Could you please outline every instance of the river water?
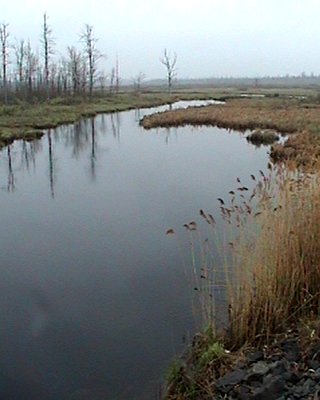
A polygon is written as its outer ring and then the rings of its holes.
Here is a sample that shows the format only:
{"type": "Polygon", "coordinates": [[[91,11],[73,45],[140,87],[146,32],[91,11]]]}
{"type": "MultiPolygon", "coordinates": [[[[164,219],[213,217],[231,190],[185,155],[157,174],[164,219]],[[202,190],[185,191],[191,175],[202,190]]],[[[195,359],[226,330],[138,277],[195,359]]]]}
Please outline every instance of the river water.
{"type": "MultiPolygon", "coordinates": [[[[30,142],[17,141],[0,152],[0,247],[0,400],[125,399],[157,399],[161,378],[172,357],[183,350],[186,342],[195,332],[195,319],[191,306],[193,293],[187,264],[182,260],[188,260],[188,240],[183,235],[183,223],[198,219],[200,208],[215,213],[219,207],[215,198],[224,196],[234,187],[236,176],[248,182],[250,175],[266,169],[268,158],[267,147],[257,148],[247,142],[242,134],[212,127],[186,127],[145,131],[138,122],[144,115],[169,108],[163,107],[103,115],[46,132],[41,140],[30,142]],[[175,239],[165,234],[171,226],[178,231],[180,248],[175,239]]],[[[195,103],[180,102],[173,107],[184,107],[195,103]]]]}

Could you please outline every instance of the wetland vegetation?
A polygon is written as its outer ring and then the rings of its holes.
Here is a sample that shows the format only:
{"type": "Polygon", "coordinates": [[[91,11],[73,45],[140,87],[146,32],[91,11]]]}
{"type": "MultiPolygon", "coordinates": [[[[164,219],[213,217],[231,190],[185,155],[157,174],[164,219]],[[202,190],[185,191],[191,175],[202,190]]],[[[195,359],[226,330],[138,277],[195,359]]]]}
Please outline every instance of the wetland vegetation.
{"type": "MultiPolygon", "coordinates": [[[[218,246],[224,255],[223,279],[217,282],[217,275],[221,274],[207,240],[201,240],[201,234],[193,236],[193,248],[197,246],[203,249],[197,263],[196,289],[201,299],[206,329],[195,338],[184,361],[173,366],[168,379],[167,399],[197,399],[222,398],[217,384],[225,373],[233,369],[238,372],[241,359],[245,369],[246,355],[249,349],[262,349],[266,358],[269,350],[284,340],[298,340],[307,355],[309,343],[318,343],[319,334],[320,274],[319,220],[320,212],[319,166],[320,156],[320,125],[318,100],[314,97],[301,99],[291,98],[276,98],[232,99],[224,105],[207,106],[197,109],[174,110],[147,116],[141,122],[147,128],[187,125],[215,125],[244,131],[257,129],[275,132],[288,134],[288,140],[271,146],[269,173],[260,172],[260,176],[250,175],[256,185],[252,193],[238,180],[238,187],[230,190],[228,199],[219,198],[222,219],[225,223],[225,241],[218,246]],[[222,285],[225,289],[228,318],[224,325],[218,322],[219,314],[215,307],[215,291],[222,285]]],[[[215,232],[217,217],[200,210],[200,214],[215,232]]],[[[308,365],[299,361],[297,370],[301,375],[308,369],[308,365]]],[[[247,396],[254,396],[256,389],[246,386],[247,396]]],[[[211,246],[216,246],[217,235],[213,234],[211,238],[211,246]]],[[[187,226],[188,231],[200,230],[198,226],[187,226]]]]}

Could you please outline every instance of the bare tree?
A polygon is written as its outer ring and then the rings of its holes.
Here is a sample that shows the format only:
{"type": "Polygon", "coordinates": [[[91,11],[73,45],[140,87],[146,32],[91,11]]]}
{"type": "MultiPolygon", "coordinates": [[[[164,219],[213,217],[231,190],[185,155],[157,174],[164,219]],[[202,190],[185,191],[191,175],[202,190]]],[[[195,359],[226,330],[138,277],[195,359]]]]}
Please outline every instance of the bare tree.
{"type": "Polygon", "coordinates": [[[109,89],[110,93],[113,93],[114,89],[114,84],[116,72],[114,67],[113,67],[110,74],[110,82],[109,89]]]}
{"type": "Polygon", "coordinates": [[[4,94],[4,101],[6,105],[7,103],[8,90],[7,85],[7,78],[8,56],[8,47],[9,49],[8,42],[9,35],[8,28],[8,24],[4,23],[3,22],[0,26],[0,42],[1,46],[2,68],[2,79],[4,94]]]}
{"type": "Polygon", "coordinates": [[[82,66],[82,56],[80,52],[73,45],[72,47],[68,47],[68,63],[69,71],[71,78],[73,94],[78,94],[80,89],[81,78],[82,70],[81,72],[82,66]]]}
{"type": "Polygon", "coordinates": [[[97,66],[98,62],[101,57],[101,53],[99,51],[96,46],[98,39],[95,38],[93,30],[93,26],[86,24],[80,36],[80,38],[84,45],[85,51],[87,58],[88,69],[89,79],[89,93],[92,97],[94,84],[97,72],[97,66]]]}
{"type": "Polygon", "coordinates": [[[115,76],[116,93],[119,93],[120,83],[119,65],[119,59],[117,54],[116,59],[115,76]]]}
{"type": "Polygon", "coordinates": [[[38,60],[37,56],[33,53],[30,42],[29,40],[28,43],[26,47],[26,55],[25,78],[27,82],[28,92],[29,99],[31,97],[33,89],[33,85],[35,77],[36,69],[37,71],[38,60]]]}
{"type": "Polygon", "coordinates": [[[177,58],[177,54],[175,53],[171,54],[165,49],[162,56],[160,57],[160,61],[166,68],[167,72],[168,90],[171,96],[172,91],[173,81],[177,74],[176,69],[177,58]]]}
{"type": "Polygon", "coordinates": [[[138,93],[142,92],[141,91],[141,87],[142,83],[145,78],[146,77],[144,73],[140,72],[132,79],[133,83],[134,90],[138,93]]]}
{"type": "Polygon", "coordinates": [[[44,78],[46,90],[47,98],[49,98],[49,84],[50,68],[49,63],[50,65],[50,57],[53,53],[53,50],[54,40],[52,36],[52,31],[49,25],[48,24],[48,18],[46,13],[44,13],[43,20],[43,24],[42,37],[41,41],[43,46],[44,68],[44,78]]]}
{"type": "Polygon", "coordinates": [[[21,41],[16,41],[16,42],[13,47],[15,55],[16,61],[16,79],[18,83],[17,84],[17,90],[21,92],[23,90],[24,84],[24,66],[26,54],[26,48],[25,43],[23,39],[19,40],[21,41]]]}

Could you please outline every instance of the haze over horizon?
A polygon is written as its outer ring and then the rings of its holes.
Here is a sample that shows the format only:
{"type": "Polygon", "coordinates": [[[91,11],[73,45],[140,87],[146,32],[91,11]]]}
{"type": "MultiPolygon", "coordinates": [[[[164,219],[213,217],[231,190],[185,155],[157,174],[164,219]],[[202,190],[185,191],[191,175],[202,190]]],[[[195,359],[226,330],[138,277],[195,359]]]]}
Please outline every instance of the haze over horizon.
{"type": "Polygon", "coordinates": [[[284,0],[280,2],[273,0],[264,1],[250,0],[190,0],[172,2],[168,0],[111,0],[107,2],[100,0],[85,1],[67,0],[11,0],[2,6],[0,21],[9,24],[10,40],[30,38],[33,48],[39,47],[43,13],[47,12],[56,44],[55,48],[58,55],[64,54],[67,45],[75,45],[80,48],[79,35],[84,24],[92,25],[98,41],[98,49],[107,56],[100,64],[108,73],[114,65],[117,53],[119,57],[121,78],[129,79],[141,72],[149,79],[165,77],[165,69],[158,60],[165,47],[178,54],[177,70],[179,78],[200,78],[225,76],[242,77],[252,77],[307,74],[320,72],[320,46],[318,42],[320,35],[320,26],[318,19],[320,12],[320,0],[284,0]]]}

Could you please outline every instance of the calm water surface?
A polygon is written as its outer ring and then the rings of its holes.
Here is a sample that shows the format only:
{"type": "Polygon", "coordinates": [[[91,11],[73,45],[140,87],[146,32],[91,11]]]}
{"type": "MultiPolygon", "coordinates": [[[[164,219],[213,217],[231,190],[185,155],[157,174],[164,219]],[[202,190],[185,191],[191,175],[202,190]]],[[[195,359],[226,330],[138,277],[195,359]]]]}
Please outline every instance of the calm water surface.
{"type": "MultiPolygon", "coordinates": [[[[137,122],[144,115],[167,107],[105,115],[50,131],[39,141],[29,143],[20,141],[0,151],[0,222],[0,267],[0,400],[67,399],[155,399],[159,381],[171,358],[184,348],[184,339],[195,332],[191,303],[193,292],[176,240],[164,234],[169,227],[176,227],[188,261],[188,244],[181,225],[193,219],[198,222],[199,208],[215,213],[219,207],[215,198],[224,196],[234,187],[236,177],[240,176],[249,185],[249,175],[267,166],[267,149],[251,146],[240,133],[207,127],[144,131],[137,122]]],[[[178,103],[183,107],[191,103],[178,103]]]]}

